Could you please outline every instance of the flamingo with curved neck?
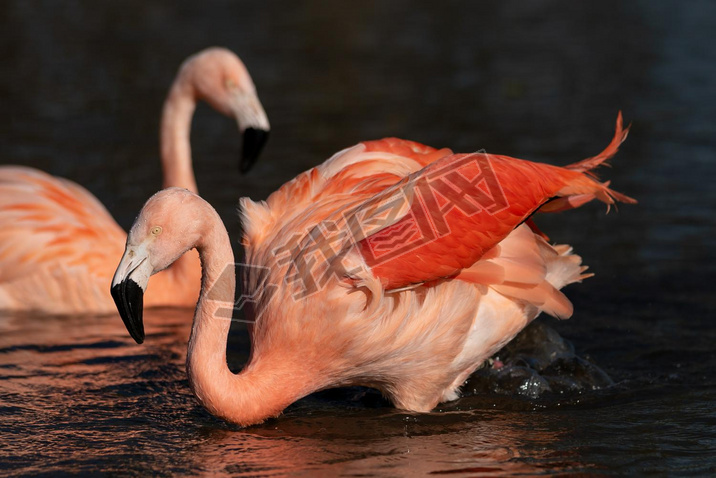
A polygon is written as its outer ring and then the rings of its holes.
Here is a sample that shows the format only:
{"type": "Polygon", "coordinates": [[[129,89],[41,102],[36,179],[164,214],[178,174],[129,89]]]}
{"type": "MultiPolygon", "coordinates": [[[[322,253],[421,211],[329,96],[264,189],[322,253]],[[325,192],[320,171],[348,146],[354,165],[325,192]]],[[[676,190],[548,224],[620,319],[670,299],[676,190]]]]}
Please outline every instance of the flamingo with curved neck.
{"type": "Polygon", "coordinates": [[[139,343],[143,343],[142,303],[148,280],[151,275],[166,268],[185,252],[195,247],[198,252],[202,263],[202,292],[198,301],[188,348],[187,369],[193,391],[201,403],[212,413],[231,422],[245,424],[261,421],[269,414],[277,414],[295,400],[311,390],[300,386],[301,374],[281,362],[263,358],[236,375],[229,370],[226,360],[226,346],[234,303],[235,275],[225,273],[226,268],[234,269],[234,258],[228,234],[220,218],[212,206],[196,195],[184,189],[168,188],[156,194],[148,200],[130,231],[125,253],[112,281],[112,293],[130,334],[139,343]]]}
{"type": "Polygon", "coordinates": [[[164,174],[163,183],[164,188],[172,186],[183,187],[193,192],[197,191],[191,160],[190,133],[192,118],[198,101],[203,100],[210,104],[214,109],[227,116],[235,118],[243,137],[243,146],[240,167],[242,172],[248,171],[260,153],[269,134],[270,126],[265,112],[258,98],[254,84],[245,66],[237,56],[227,49],[214,47],[202,51],[188,58],[182,65],[170,89],[163,108],[160,130],[161,160],[164,174]]]}
{"type": "Polygon", "coordinates": [[[142,304],[150,275],[164,270],[191,248],[197,248],[202,261],[202,289],[195,314],[187,355],[188,380],[200,403],[215,415],[238,425],[251,425],[276,416],[292,402],[314,391],[337,386],[362,385],[379,389],[399,408],[419,412],[429,411],[440,402],[458,398],[460,386],[470,374],[541,312],[565,319],[572,315],[572,305],[559,289],[590,276],[569,246],[548,244],[530,218],[536,212],[552,212],[578,207],[595,198],[609,205],[619,202],[636,202],[586,173],[613,156],[626,135],[619,115],[615,137],[603,153],[563,168],[485,153],[457,154],[394,138],[365,142],[340,152],[321,165],[298,176],[260,203],[242,200],[246,255],[241,299],[253,302],[250,361],[239,374],[232,374],[226,362],[226,346],[234,300],[233,256],[228,236],[217,213],[195,193],[171,187],[149,198],[129,233],[126,248],[112,282],[112,294],[129,333],[140,344],[144,339],[142,304]]]}
{"type": "MultiPolygon", "coordinates": [[[[71,181],[54,177],[35,169],[17,166],[1,166],[0,171],[0,310],[34,311],[52,314],[112,313],[115,309],[106,285],[112,277],[117,258],[121,256],[127,236],[104,207],[91,193],[71,181]]],[[[231,51],[221,48],[209,48],[187,59],[181,67],[164,103],[160,129],[161,159],[164,186],[178,186],[197,192],[191,159],[190,140],[191,121],[197,101],[204,100],[221,113],[235,118],[243,135],[242,171],[248,170],[258,156],[268,135],[269,123],[256,93],[255,87],[243,63],[231,51]]],[[[147,306],[190,306],[195,303],[199,289],[200,265],[196,254],[184,256],[170,269],[156,278],[160,292],[148,300],[147,306]]]]}

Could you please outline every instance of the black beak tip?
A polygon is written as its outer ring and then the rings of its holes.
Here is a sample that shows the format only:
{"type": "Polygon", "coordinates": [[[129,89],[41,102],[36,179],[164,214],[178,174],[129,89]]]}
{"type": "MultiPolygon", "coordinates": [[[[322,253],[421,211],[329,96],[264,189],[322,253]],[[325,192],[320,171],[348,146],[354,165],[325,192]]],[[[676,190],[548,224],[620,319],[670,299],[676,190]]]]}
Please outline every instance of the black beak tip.
{"type": "Polygon", "coordinates": [[[243,174],[249,171],[259,156],[269,136],[269,131],[249,127],[244,130],[243,137],[242,155],[240,165],[240,170],[243,174]]]}
{"type": "Polygon", "coordinates": [[[111,294],[126,328],[134,340],[139,344],[143,343],[145,336],[143,321],[143,297],[144,291],[136,282],[131,279],[125,279],[125,280],[111,288],[111,294]]]}

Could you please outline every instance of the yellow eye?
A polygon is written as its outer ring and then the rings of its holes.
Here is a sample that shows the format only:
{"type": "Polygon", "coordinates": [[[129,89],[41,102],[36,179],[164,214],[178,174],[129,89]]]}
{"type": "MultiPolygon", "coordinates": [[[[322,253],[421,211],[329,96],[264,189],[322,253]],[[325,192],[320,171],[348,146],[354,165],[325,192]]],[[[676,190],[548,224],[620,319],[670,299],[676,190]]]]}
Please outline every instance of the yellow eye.
{"type": "Polygon", "coordinates": [[[162,232],[162,227],[158,226],[153,226],[155,227],[152,227],[151,231],[150,231],[152,235],[157,236],[161,234],[162,232]]]}

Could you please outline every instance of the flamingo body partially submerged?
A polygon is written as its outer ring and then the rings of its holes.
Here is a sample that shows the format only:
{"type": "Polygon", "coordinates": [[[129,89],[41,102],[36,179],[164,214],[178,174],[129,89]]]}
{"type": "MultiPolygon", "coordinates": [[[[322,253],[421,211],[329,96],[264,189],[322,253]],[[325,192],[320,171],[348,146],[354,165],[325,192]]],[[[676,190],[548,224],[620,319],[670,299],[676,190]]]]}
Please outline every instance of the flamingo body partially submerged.
{"type": "Polygon", "coordinates": [[[572,303],[558,290],[587,276],[579,258],[568,246],[551,246],[527,222],[539,208],[566,209],[596,198],[608,204],[634,201],[584,173],[612,156],[626,136],[619,115],[615,139],[600,155],[564,168],[486,154],[461,155],[394,138],[364,143],[340,152],[321,165],[298,176],[260,203],[241,199],[246,255],[241,302],[251,301],[253,316],[251,358],[243,371],[234,376],[227,367],[225,350],[234,298],[234,277],[224,272],[233,259],[226,232],[215,212],[201,198],[183,190],[167,189],[149,199],[129,234],[126,251],[113,280],[115,300],[133,338],[142,342],[141,301],[149,276],[166,267],[184,251],[196,246],[202,259],[204,288],[198,304],[188,350],[187,367],[191,386],[200,402],[212,413],[235,424],[249,425],[277,415],[292,402],[316,390],[339,386],[360,385],[378,388],[400,409],[422,412],[433,409],[441,401],[456,399],[464,379],[543,311],[562,319],[572,315],[572,303]]]}
{"type": "MultiPolygon", "coordinates": [[[[115,310],[108,288],[117,260],[121,257],[126,235],[102,204],[84,188],[69,180],[54,177],[36,169],[18,166],[0,166],[0,310],[30,311],[54,314],[88,313],[107,314],[115,310]]],[[[191,121],[197,100],[205,100],[221,113],[235,117],[244,136],[241,170],[247,170],[258,155],[268,134],[269,124],[255,91],[253,83],[242,62],[231,52],[222,48],[209,48],[187,59],[181,67],[164,104],[160,134],[164,186],[180,186],[197,192],[192,166],[189,139],[191,121]]],[[[147,306],[192,306],[196,301],[199,289],[200,267],[197,254],[190,254],[156,278],[158,293],[147,300],[147,306]]]]}

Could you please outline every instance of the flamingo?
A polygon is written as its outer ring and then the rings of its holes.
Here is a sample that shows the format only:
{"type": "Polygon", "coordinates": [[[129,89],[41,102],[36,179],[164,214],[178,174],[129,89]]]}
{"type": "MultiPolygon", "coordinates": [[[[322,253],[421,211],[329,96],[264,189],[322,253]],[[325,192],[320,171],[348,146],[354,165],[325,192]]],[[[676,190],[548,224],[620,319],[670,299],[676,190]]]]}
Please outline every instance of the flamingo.
{"type": "MultiPolygon", "coordinates": [[[[117,260],[121,257],[126,234],[97,199],[80,185],[65,179],[55,177],[35,169],[19,166],[0,166],[0,310],[31,311],[53,314],[108,314],[116,310],[106,285],[111,280],[117,260]]],[[[197,100],[204,100],[225,115],[235,117],[243,136],[243,148],[240,169],[246,172],[260,152],[269,132],[269,122],[258,98],[251,78],[242,62],[229,49],[209,48],[190,57],[181,66],[164,104],[160,128],[161,159],[164,186],[179,186],[196,192],[197,188],[192,168],[189,137],[191,121],[197,100]]],[[[147,300],[147,306],[193,306],[198,296],[200,271],[197,254],[184,257],[155,280],[161,293],[147,300]]]]}
{"type": "Polygon", "coordinates": [[[263,203],[241,198],[246,263],[243,268],[243,294],[234,302],[233,256],[227,232],[213,208],[192,192],[174,187],[159,192],[147,201],[129,233],[126,249],[112,281],[112,293],[129,333],[139,343],[143,342],[142,302],[149,277],[168,266],[189,249],[197,248],[202,264],[202,292],[198,302],[188,346],[187,369],[190,385],[199,402],[211,413],[231,423],[248,426],[279,415],[289,404],[315,391],[332,387],[360,385],[377,388],[399,409],[425,413],[441,402],[458,399],[460,386],[471,373],[542,312],[564,319],[572,315],[572,305],[559,289],[589,276],[580,258],[568,245],[550,245],[530,219],[533,213],[573,209],[595,198],[609,205],[636,201],[601,184],[590,171],[614,155],[626,136],[620,112],[613,141],[598,155],[563,168],[485,153],[458,154],[395,138],[364,142],[336,154],[327,161],[286,183],[263,203]],[[249,363],[236,375],[226,365],[226,347],[232,309],[242,304],[253,321],[251,328],[252,347],[249,363]]]}

